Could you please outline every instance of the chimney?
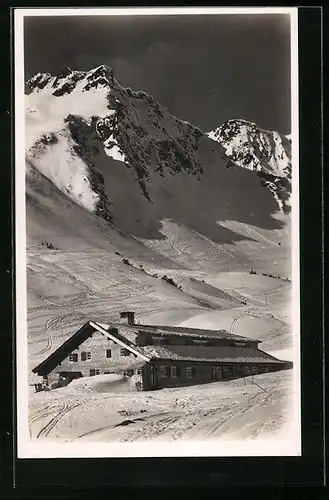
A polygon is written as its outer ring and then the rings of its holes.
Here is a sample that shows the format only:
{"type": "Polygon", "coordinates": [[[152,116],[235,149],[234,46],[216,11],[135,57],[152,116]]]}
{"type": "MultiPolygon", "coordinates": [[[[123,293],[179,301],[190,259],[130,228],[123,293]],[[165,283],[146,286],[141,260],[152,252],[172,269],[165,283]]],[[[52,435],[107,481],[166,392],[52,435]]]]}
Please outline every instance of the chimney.
{"type": "Polygon", "coordinates": [[[123,311],[125,312],[120,312],[120,322],[126,324],[130,325],[134,325],[135,324],[135,320],[134,317],[135,313],[130,311],[123,311]]]}

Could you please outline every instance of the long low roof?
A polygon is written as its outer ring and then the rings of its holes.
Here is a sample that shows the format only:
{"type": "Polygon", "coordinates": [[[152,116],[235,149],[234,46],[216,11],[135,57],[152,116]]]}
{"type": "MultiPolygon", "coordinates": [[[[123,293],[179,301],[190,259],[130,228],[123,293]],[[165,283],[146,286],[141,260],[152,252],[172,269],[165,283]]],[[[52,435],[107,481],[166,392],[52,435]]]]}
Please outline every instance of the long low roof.
{"type": "MultiPolygon", "coordinates": [[[[134,343],[132,333],[136,328],[136,334],[145,328],[153,334],[153,329],[160,334],[163,330],[168,334],[173,330],[182,330],[181,333],[190,336],[186,331],[197,331],[196,336],[200,332],[210,332],[214,334],[212,338],[228,338],[219,336],[217,331],[175,327],[167,327],[157,326],[151,327],[143,325],[142,328],[138,325],[131,329],[130,325],[112,324],[112,327],[120,326],[120,332],[119,336],[133,346],[136,351],[145,356],[151,360],[171,360],[182,361],[230,363],[230,362],[241,363],[256,363],[279,364],[283,362],[256,348],[247,347],[213,346],[166,345],[166,346],[149,345],[145,346],[138,346],[134,343]]],[[[95,323],[107,330],[111,328],[111,326],[99,323],[95,323]]],[[[246,337],[231,335],[234,339],[246,340],[246,337]]]]}
{"type": "Polygon", "coordinates": [[[260,340],[242,336],[231,333],[225,330],[215,330],[184,327],[161,325],[142,325],[144,324],[136,325],[137,324],[131,325],[120,323],[115,323],[107,324],[97,323],[107,330],[111,328],[118,328],[127,338],[131,339],[137,334],[143,332],[153,335],[166,336],[176,336],[206,339],[224,339],[240,341],[246,341],[261,342],[260,340]]]}
{"type": "Polygon", "coordinates": [[[151,360],[169,360],[199,362],[228,363],[249,363],[280,364],[283,362],[271,356],[264,352],[255,348],[233,347],[226,346],[220,347],[194,346],[176,345],[171,346],[145,346],[137,348],[146,356],[151,358],[151,360]]]}

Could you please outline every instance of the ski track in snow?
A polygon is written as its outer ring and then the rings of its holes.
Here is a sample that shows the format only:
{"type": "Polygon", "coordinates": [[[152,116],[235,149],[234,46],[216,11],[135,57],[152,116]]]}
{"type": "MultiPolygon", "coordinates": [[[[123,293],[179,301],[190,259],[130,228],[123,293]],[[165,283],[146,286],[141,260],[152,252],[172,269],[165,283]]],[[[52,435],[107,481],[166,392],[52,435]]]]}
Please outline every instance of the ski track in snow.
{"type": "Polygon", "coordinates": [[[246,434],[252,439],[265,432],[279,431],[282,423],[286,418],[284,414],[285,401],[290,390],[290,373],[279,373],[248,377],[229,382],[215,382],[201,386],[193,386],[162,390],[149,393],[114,393],[85,392],[69,386],[61,390],[44,393],[39,393],[34,396],[29,422],[31,433],[36,439],[50,439],[59,438],[68,441],[82,440],[103,442],[114,441],[129,442],[154,439],[172,441],[186,439],[225,439],[230,435],[246,434]],[[65,417],[74,409],[74,413],[69,420],[65,417]],[[255,415],[260,415],[259,420],[255,419],[255,415]]]}
{"type": "MultiPolygon", "coordinates": [[[[80,402],[74,403],[69,404],[68,402],[64,402],[62,406],[41,429],[37,434],[37,438],[41,438],[46,437],[51,433],[58,424],[63,417],[67,415],[69,412],[75,408],[79,407],[81,404],[80,402]]],[[[40,418],[44,418],[44,414],[43,416],[40,418]]],[[[48,416],[47,414],[46,417],[48,416]]]]}
{"type": "MultiPolygon", "coordinates": [[[[280,266],[283,262],[282,251],[277,254],[278,240],[285,237],[284,231],[267,230],[231,220],[219,220],[217,224],[253,241],[241,239],[233,243],[217,243],[184,224],[171,219],[160,220],[163,239],[126,238],[117,257],[113,253],[119,249],[108,233],[89,228],[86,236],[70,240],[72,228],[65,234],[63,246],[69,244],[70,250],[48,251],[40,246],[39,237],[32,236],[37,243],[29,248],[29,269],[28,290],[33,304],[28,304],[29,363],[44,359],[86,321],[93,317],[105,322],[128,306],[143,318],[161,313],[162,324],[166,324],[166,316],[175,318],[174,325],[191,317],[211,313],[228,313],[229,331],[234,332],[240,320],[244,321],[248,316],[262,321],[266,321],[267,332],[258,337],[279,350],[290,335],[290,326],[275,315],[275,308],[291,285],[284,283],[274,287],[266,279],[255,282],[245,277],[248,270],[256,264],[270,270],[273,263],[280,266]],[[184,286],[182,291],[172,288],[160,279],[151,278],[137,268],[141,263],[149,274],[166,275],[184,286]],[[123,265],[120,258],[127,248],[129,261],[134,261],[134,268],[123,265]],[[241,285],[234,281],[233,270],[241,273],[241,285]],[[80,251],[75,241],[91,247],[80,251]],[[226,273],[221,282],[217,283],[214,277],[226,273]]],[[[231,432],[240,432],[241,418],[243,432],[247,427],[254,436],[272,425],[265,414],[272,400],[280,407],[286,388],[279,385],[285,376],[273,376],[263,389],[263,377],[253,384],[247,378],[244,384],[227,383],[160,391],[155,394],[98,394],[82,389],[76,393],[59,389],[34,395],[30,403],[30,428],[36,439],[52,439],[55,433],[70,439],[116,439],[127,442],[149,439],[217,438],[231,432]],[[251,414],[255,407],[265,409],[264,420],[259,422],[251,414]],[[66,416],[74,414],[74,427],[68,430],[66,416]],[[131,407],[133,411],[124,418],[122,413],[131,407]]],[[[43,159],[30,149],[30,159],[64,194],[89,210],[93,210],[98,200],[86,179],[86,165],[72,154],[72,141],[62,117],[77,111],[88,121],[92,115],[107,116],[115,111],[107,109],[106,91],[83,92],[78,83],[78,99],[74,101],[74,92],[54,101],[49,92],[33,94],[25,99],[30,108],[41,108],[35,113],[28,113],[31,131],[27,134],[27,147],[31,146],[44,132],[55,132],[59,141],[48,148],[43,159]]],[[[120,161],[126,160],[117,147],[105,148],[105,153],[120,161]]],[[[49,208],[54,201],[49,197],[45,206],[47,214],[51,213],[49,208]]],[[[70,204],[70,218],[79,215],[70,204]]],[[[61,247],[62,236],[60,231],[54,233],[61,247]]],[[[83,225],[87,220],[78,216],[77,220],[83,225]]],[[[94,218],[89,225],[99,225],[94,218]]],[[[284,413],[279,409],[280,419],[284,413]]],[[[50,215],[49,228],[53,221],[50,215]]]]}

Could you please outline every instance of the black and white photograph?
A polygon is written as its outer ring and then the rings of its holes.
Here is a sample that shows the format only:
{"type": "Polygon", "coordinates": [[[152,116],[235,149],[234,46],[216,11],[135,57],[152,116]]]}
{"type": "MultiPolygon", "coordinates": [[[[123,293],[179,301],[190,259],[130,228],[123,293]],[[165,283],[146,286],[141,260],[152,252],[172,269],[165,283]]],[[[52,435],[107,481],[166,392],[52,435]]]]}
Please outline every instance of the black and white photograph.
{"type": "Polygon", "coordinates": [[[297,456],[301,455],[299,366],[300,334],[299,280],[298,53],[297,8],[217,8],[15,9],[15,136],[17,437],[19,458],[183,456],[297,456]]]}

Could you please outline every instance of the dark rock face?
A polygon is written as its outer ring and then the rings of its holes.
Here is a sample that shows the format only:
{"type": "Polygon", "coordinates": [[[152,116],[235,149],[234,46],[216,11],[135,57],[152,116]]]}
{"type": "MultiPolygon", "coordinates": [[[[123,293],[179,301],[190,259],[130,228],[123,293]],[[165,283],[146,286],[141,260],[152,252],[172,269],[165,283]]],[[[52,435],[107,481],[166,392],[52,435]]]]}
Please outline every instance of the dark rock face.
{"type": "Polygon", "coordinates": [[[147,187],[150,169],[162,176],[167,172],[173,175],[183,170],[197,176],[202,175],[202,167],[196,158],[196,151],[198,150],[199,140],[203,135],[201,130],[188,123],[183,122],[171,116],[168,111],[147,94],[143,92],[134,92],[130,89],[123,89],[114,80],[112,90],[108,95],[108,107],[115,113],[97,121],[96,131],[108,150],[116,146],[124,153],[126,165],[134,169],[136,173],[136,178],[145,197],[150,200],[147,187]]]}
{"type": "Polygon", "coordinates": [[[95,210],[96,215],[98,215],[108,222],[112,223],[112,216],[110,210],[110,204],[104,188],[104,181],[103,177],[95,168],[93,157],[99,153],[101,146],[102,148],[96,129],[97,118],[96,117],[92,119],[91,125],[89,125],[80,117],[69,115],[66,119],[72,137],[75,143],[74,149],[76,153],[89,167],[89,181],[92,189],[99,197],[95,210]]]}
{"type": "Polygon", "coordinates": [[[49,145],[56,144],[58,143],[58,139],[56,135],[53,133],[49,133],[51,134],[42,135],[40,139],[40,143],[44,145],[49,145]]]}
{"type": "Polygon", "coordinates": [[[282,212],[285,214],[289,214],[291,212],[291,208],[289,204],[289,200],[291,193],[291,183],[289,179],[284,177],[275,176],[265,172],[257,172],[257,174],[261,179],[261,183],[272,192],[273,195],[277,200],[282,212]]]}
{"type": "Polygon", "coordinates": [[[49,73],[38,73],[38,74],[31,78],[27,83],[27,87],[32,90],[36,89],[37,90],[42,90],[50,81],[52,77],[49,73]]]}

